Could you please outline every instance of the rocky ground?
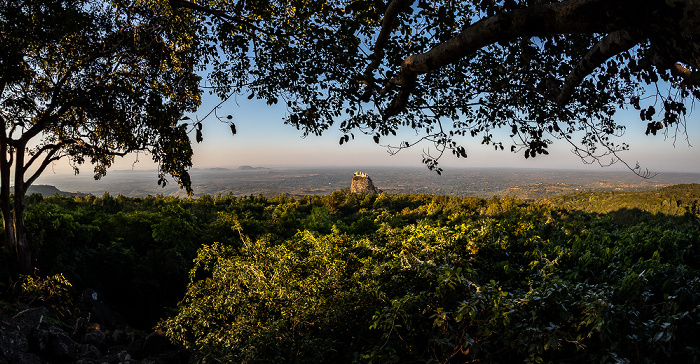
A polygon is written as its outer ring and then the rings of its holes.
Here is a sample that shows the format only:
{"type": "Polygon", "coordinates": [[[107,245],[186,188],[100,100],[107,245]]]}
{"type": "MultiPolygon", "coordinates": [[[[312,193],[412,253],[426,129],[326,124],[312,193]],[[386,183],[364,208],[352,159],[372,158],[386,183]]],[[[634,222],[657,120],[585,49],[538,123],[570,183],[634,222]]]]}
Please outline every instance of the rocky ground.
{"type": "Polygon", "coordinates": [[[190,362],[191,353],[172,345],[161,331],[147,332],[132,329],[126,325],[118,313],[112,311],[98,300],[97,294],[93,291],[87,290],[81,294],[79,315],[71,317],[74,323],[72,326],[66,323],[66,319],[61,320],[54,318],[51,311],[45,307],[27,307],[12,316],[5,311],[0,310],[0,364],[24,363],[28,364],[79,363],[83,364],[96,363],[124,363],[175,364],[190,362]]]}

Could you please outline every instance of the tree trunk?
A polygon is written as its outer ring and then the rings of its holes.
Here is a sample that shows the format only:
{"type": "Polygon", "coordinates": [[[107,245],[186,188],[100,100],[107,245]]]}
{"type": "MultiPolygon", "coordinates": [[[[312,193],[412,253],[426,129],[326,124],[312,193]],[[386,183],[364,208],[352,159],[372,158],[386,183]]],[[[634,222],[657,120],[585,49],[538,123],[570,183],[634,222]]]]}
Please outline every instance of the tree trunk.
{"type": "Polygon", "coordinates": [[[27,275],[32,273],[32,253],[30,245],[27,239],[26,230],[24,222],[25,205],[24,201],[26,192],[23,188],[19,188],[15,184],[14,205],[13,217],[14,227],[14,241],[16,252],[16,262],[19,274],[27,275]]]}
{"type": "Polygon", "coordinates": [[[2,213],[3,223],[3,241],[8,255],[7,260],[8,269],[10,276],[10,280],[16,279],[20,273],[18,265],[14,228],[14,220],[12,212],[10,197],[10,170],[11,164],[8,160],[8,147],[6,143],[1,143],[0,148],[0,209],[2,213]]]}
{"type": "Polygon", "coordinates": [[[25,198],[27,186],[24,181],[24,168],[25,146],[22,142],[15,150],[16,154],[15,169],[15,180],[13,221],[14,223],[14,241],[17,257],[16,255],[19,274],[32,274],[32,255],[31,248],[27,239],[24,221],[25,207],[25,198]]]}
{"type": "Polygon", "coordinates": [[[8,253],[7,262],[9,277],[10,281],[14,281],[20,276],[33,273],[31,247],[27,239],[26,230],[24,222],[26,185],[24,181],[24,145],[16,148],[11,148],[5,143],[0,143],[0,208],[3,220],[3,235],[4,245],[8,253]],[[11,156],[15,153],[14,196],[10,195],[11,168],[13,163],[11,156]]]}

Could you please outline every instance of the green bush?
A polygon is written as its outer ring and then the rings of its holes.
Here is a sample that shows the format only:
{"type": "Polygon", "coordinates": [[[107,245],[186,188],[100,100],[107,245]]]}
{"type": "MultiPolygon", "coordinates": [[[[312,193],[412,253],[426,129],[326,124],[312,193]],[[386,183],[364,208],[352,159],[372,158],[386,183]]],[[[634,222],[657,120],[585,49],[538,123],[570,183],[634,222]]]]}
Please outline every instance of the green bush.
{"type": "Polygon", "coordinates": [[[303,198],[251,196],[239,198],[232,195],[186,199],[158,196],[132,199],[119,196],[75,198],[34,196],[28,200],[27,222],[38,269],[50,278],[31,282],[21,299],[64,308],[71,304],[44,292],[57,291],[64,276],[78,292],[87,287],[95,289],[110,306],[125,314],[134,326],[148,327],[158,321],[172,339],[194,350],[203,362],[470,362],[697,362],[700,292],[700,221],[697,214],[697,186],[683,186],[650,193],[580,193],[530,204],[514,198],[485,199],[421,195],[357,195],[346,192],[303,198]],[[676,202],[674,210],[663,206],[665,200],[676,202]],[[593,210],[603,200],[605,210],[593,210]]]}
{"type": "Polygon", "coordinates": [[[21,276],[15,284],[20,287],[16,294],[16,298],[19,303],[30,306],[43,306],[50,310],[51,314],[58,318],[70,317],[73,304],[73,299],[72,284],[61,274],[55,274],[55,275],[43,277],[33,276],[21,276]]]}
{"type": "MultiPolygon", "coordinates": [[[[199,352],[202,362],[229,361],[244,362],[469,362],[657,362],[698,360],[696,352],[700,276],[696,266],[698,255],[698,221],[690,218],[667,218],[667,225],[658,225],[659,217],[650,215],[634,224],[619,225],[613,219],[556,209],[546,204],[524,204],[518,201],[495,199],[480,207],[485,215],[474,215],[468,223],[443,220],[434,201],[415,207],[427,216],[417,224],[395,226],[396,221],[379,224],[378,230],[366,235],[346,235],[337,230],[325,235],[302,231],[290,239],[274,240],[263,238],[247,241],[240,249],[214,244],[200,250],[185,299],[180,304],[178,314],[161,322],[172,339],[199,352]]],[[[386,196],[377,200],[387,206],[386,196]]]]}
{"type": "Polygon", "coordinates": [[[239,250],[219,244],[215,244],[201,248],[192,271],[193,280],[181,305],[178,315],[161,323],[171,338],[199,351],[202,360],[210,362],[251,362],[259,360],[305,362],[331,362],[343,359],[338,350],[352,336],[342,327],[356,320],[362,306],[361,296],[349,290],[348,262],[340,258],[347,256],[347,244],[340,235],[316,236],[307,231],[278,244],[263,238],[256,241],[247,240],[239,250]]]}

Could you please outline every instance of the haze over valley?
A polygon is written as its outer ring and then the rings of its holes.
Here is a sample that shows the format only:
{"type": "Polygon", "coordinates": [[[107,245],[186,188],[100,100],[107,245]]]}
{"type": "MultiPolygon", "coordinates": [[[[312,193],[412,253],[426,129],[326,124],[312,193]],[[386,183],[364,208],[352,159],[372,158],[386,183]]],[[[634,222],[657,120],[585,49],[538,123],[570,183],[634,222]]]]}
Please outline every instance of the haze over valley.
{"type": "MultiPolygon", "coordinates": [[[[287,194],[292,196],[315,195],[324,195],[349,187],[354,171],[368,172],[376,187],[387,193],[396,194],[404,193],[488,197],[496,195],[513,195],[526,199],[542,198],[582,190],[609,191],[632,191],[649,190],[675,184],[690,183],[700,183],[700,174],[680,173],[661,173],[650,179],[644,179],[630,172],[607,171],[603,169],[595,172],[571,170],[513,169],[468,169],[446,168],[440,176],[422,167],[364,167],[270,168],[258,166],[243,166],[235,168],[222,168],[192,169],[191,173],[194,196],[224,194],[241,196],[262,194],[268,196],[287,194]]],[[[110,170],[104,178],[96,182],[88,172],[77,175],[67,174],[44,174],[35,185],[51,185],[64,192],[91,194],[99,196],[105,193],[135,197],[160,194],[168,196],[186,197],[186,193],[172,181],[163,188],[157,185],[157,171],[131,170],[110,170]]]]}

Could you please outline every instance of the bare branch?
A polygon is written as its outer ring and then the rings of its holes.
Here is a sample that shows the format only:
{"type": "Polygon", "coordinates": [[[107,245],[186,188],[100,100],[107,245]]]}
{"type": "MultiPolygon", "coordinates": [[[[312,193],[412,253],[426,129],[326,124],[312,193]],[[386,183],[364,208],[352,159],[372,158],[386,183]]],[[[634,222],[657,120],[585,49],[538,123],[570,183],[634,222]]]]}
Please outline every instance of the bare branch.
{"type": "Polygon", "coordinates": [[[460,104],[449,104],[437,105],[433,105],[417,106],[411,108],[413,109],[426,109],[430,110],[443,109],[448,109],[465,108],[475,106],[484,105],[484,103],[479,101],[475,101],[477,102],[471,102],[460,104]]]}
{"type": "MultiPolygon", "coordinates": [[[[560,131],[558,136],[551,134],[558,139],[564,139],[572,148],[572,153],[579,157],[582,162],[586,164],[591,164],[596,163],[602,167],[606,167],[619,162],[632,172],[642,178],[647,179],[654,178],[657,174],[652,172],[647,169],[642,170],[638,162],[634,166],[630,165],[627,161],[618,155],[619,152],[627,150],[625,144],[621,147],[617,147],[611,143],[601,143],[605,149],[603,153],[598,153],[588,148],[585,149],[573,142],[569,134],[564,131],[560,131]],[[612,156],[608,162],[604,162],[603,157],[612,156]]],[[[601,139],[600,131],[595,126],[585,123],[590,131],[595,134],[597,138],[601,139]]]]}
{"type": "Polygon", "coordinates": [[[436,138],[442,133],[436,133],[434,134],[426,135],[410,143],[408,142],[404,142],[398,146],[386,145],[381,146],[387,148],[388,154],[392,156],[398,154],[402,150],[411,148],[420,143],[424,141],[429,141],[435,143],[437,139],[436,138]]]}
{"type": "Polygon", "coordinates": [[[24,182],[24,190],[26,191],[41,174],[43,173],[47,166],[63,157],[63,155],[54,156],[61,148],[56,148],[51,150],[50,150],[46,157],[42,162],[38,169],[24,182]]]}
{"type": "Polygon", "coordinates": [[[49,152],[49,154],[53,153],[61,148],[61,145],[57,144],[46,144],[40,148],[34,153],[26,164],[25,167],[26,169],[30,168],[33,163],[45,152],[49,152]]]}

